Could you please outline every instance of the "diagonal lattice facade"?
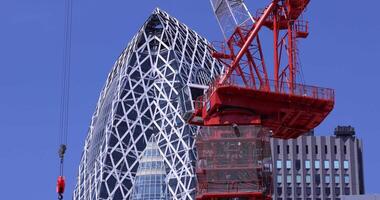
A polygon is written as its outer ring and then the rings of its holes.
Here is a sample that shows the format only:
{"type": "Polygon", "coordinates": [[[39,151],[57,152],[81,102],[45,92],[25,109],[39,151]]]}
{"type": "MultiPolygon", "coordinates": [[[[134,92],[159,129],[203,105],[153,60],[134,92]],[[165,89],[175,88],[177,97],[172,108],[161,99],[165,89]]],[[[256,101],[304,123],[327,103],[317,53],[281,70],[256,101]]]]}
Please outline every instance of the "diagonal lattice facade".
{"type": "Polygon", "coordinates": [[[79,168],[78,180],[74,195],[74,200],[91,199],[130,199],[137,170],[142,154],[151,135],[155,134],[164,161],[170,199],[194,199],[195,193],[195,163],[196,155],[194,147],[194,136],[198,128],[187,125],[182,118],[192,107],[189,101],[203,92],[214,76],[219,75],[223,67],[211,56],[208,42],[186,26],[163,11],[156,9],[120,56],[109,75],[100,96],[89,130],[79,168]]]}

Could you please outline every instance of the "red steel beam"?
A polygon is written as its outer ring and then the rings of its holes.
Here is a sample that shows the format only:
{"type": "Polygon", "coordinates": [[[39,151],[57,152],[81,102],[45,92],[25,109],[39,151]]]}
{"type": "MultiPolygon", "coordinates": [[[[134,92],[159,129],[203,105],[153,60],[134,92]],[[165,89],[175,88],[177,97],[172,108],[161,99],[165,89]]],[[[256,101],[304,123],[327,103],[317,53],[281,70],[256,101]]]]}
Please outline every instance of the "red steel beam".
{"type": "Polygon", "coordinates": [[[231,64],[225,76],[224,75],[220,82],[222,85],[226,81],[235,69],[242,58],[246,52],[248,48],[251,44],[253,40],[257,35],[259,31],[263,25],[264,20],[267,18],[277,4],[278,0],[273,0],[272,2],[267,8],[263,14],[258,21],[257,23],[256,21],[254,28],[249,34],[246,41],[238,53],[236,57],[231,64]]]}

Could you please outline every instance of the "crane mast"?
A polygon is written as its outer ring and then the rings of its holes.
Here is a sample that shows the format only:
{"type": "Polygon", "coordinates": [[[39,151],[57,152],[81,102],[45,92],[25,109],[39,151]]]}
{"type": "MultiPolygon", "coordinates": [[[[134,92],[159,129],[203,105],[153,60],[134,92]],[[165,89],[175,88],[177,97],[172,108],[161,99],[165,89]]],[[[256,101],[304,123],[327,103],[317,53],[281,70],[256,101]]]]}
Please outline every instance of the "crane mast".
{"type": "Polygon", "coordinates": [[[271,158],[269,137],[286,139],[295,138],[313,129],[321,123],[334,108],[334,90],[325,88],[300,84],[300,68],[298,55],[297,40],[308,37],[308,22],[301,20],[304,12],[311,0],[272,0],[264,9],[256,11],[256,15],[251,15],[246,6],[242,0],[210,0],[214,12],[224,36],[225,41],[216,45],[211,55],[224,64],[224,73],[215,79],[204,95],[197,98],[194,103],[194,109],[186,120],[191,124],[201,126],[196,143],[198,152],[197,173],[198,182],[197,193],[197,199],[201,200],[222,199],[270,199],[271,187],[271,158]],[[263,46],[259,35],[263,32],[264,28],[272,32],[273,44],[263,46]],[[268,50],[264,52],[264,47],[270,48],[272,57],[268,57],[268,50]]]}

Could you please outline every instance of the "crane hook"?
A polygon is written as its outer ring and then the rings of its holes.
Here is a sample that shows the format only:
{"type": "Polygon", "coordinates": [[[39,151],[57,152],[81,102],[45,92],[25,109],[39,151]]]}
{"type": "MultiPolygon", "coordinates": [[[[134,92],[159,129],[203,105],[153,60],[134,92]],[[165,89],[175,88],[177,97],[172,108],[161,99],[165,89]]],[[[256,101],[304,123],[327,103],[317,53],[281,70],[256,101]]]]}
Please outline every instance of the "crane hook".
{"type": "Polygon", "coordinates": [[[60,160],[60,175],[57,180],[56,192],[58,193],[58,200],[62,200],[63,198],[63,194],[65,190],[65,177],[63,175],[63,162],[65,153],[67,148],[65,144],[61,144],[59,150],[58,149],[58,153],[60,160]]]}
{"type": "Polygon", "coordinates": [[[63,195],[65,188],[65,180],[64,176],[59,176],[57,182],[56,190],[58,194],[58,199],[61,200],[63,199],[63,195]]]}

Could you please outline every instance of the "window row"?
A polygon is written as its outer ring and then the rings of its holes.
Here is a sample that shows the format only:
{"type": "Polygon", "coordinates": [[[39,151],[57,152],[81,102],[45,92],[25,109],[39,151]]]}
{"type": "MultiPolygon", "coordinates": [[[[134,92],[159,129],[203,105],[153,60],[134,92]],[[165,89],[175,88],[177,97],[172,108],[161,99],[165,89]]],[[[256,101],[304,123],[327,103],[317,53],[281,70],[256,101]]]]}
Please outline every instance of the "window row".
{"type": "Polygon", "coordinates": [[[161,161],[150,161],[148,162],[141,162],[140,166],[138,167],[141,169],[162,169],[164,167],[164,163],[161,161]]]}
{"type": "MultiPolygon", "coordinates": [[[[293,160],[286,160],[285,165],[286,169],[292,169],[293,164],[292,161],[293,160]]],[[[338,160],[334,160],[332,164],[334,169],[339,169],[341,164],[338,160]]],[[[323,163],[323,168],[326,169],[330,169],[330,161],[328,160],[324,160],[323,163]]],[[[310,169],[311,167],[311,161],[309,160],[305,160],[304,164],[304,168],[306,169],[310,169]]],[[[283,168],[283,164],[282,160],[277,160],[276,163],[276,167],[277,169],[281,169],[283,168]]],[[[314,168],[316,169],[320,169],[321,167],[321,163],[319,160],[315,160],[314,163],[314,168]]],[[[296,160],[295,163],[295,168],[296,170],[300,170],[301,168],[301,162],[300,160],[296,160]]],[[[343,160],[343,169],[348,170],[350,165],[349,161],[345,160],[344,162],[343,160]]]]}
{"type": "MultiPolygon", "coordinates": [[[[293,189],[295,189],[294,193],[296,194],[294,195],[300,196],[302,195],[302,191],[308,196],[310,196],[312,193],[312,188],[310,187],[306,187],[305,190],[301,190],[303,189],[300,187],[295,188],[289,187],[287,187],[285,191],[284,195],[289,196],[291,196],[293,191],[293,189]]],[[[320,196],[322,192],[322,189],[324,189],[324,194],[327,196],[333,195],[337,196],[337,197],[341,195],[341,190],[339,187],[335,187],[333,191],[335,192],[332,195],[331,188],[329,187],[324,188],[316,187],[314,191],[314,193],[316,196],[320,196]]],[[[276,193],[278,196],[282,196],[283,194],[283,188],[281,187],[277,187],[276,192],[276,193]]],[[[343,194],[346,195],[350,195],[350,188],[347,187],[343,189],[343,194]]]]}
{"type": "MultiPolygon", "coordinates": [[[[318,185],[321,183],[321,178],[319,174],[316,174],[314,177],[314,183],[318,185]]],[[[310,174],[307,174],[304,179],[304,180],[306,184],[310,184],[312,182],[312,178],[310,174]]],[[[335,184],[339,184],[341,181],[341,176],[339,175],[335,175],[334,178],[334,182],[335,184]]],[[[329,175],[325,175],[324,178],[324,182],[327,184],[331,183],[331,176],[329,175]]],[[[286,182],[287,184],[291,184],[293,182],[292,179],[292,175],[286,175],[286,182]]],[[[296,175],[295,178],[295,183],[300,184],[302,180],[302,176],[300,175],[296,175]]],[[[349,175],[344,175],[343,178],[345,180],[343,180],[345,184],[349,184],[350,183],[350,179],[349,175]]],[[[277,175],[277,182],[278,184],[282,184],[283,180],[283,175],[277,175]]]]}
{"type": "Polygon", "coordinates": [[[160,156],[160,153],[158,149],[146,149],[144,152],[144,156],[160,156]]]}
{"type": "MultiPolygon", "coordinates": [[[[323,151],[318,149],[320,148],[320,146],[316,145],[314,145],[314,150],[315,154],[319,154],[320,151],[323,151]]],[[[309,154],[309,151],[310,145],[305,145],[305,147],[304,149],[306,154],[309,154]]],[[[324,145],[324,153],[327,154],[328,154],[329,150],[328,146],[326,145],[324,145]]],[[[299,145],[296,145],[295,152],[297,154],[299,154],[300,150],[300,149],[299,145]]],[[[281,152],[281,146],[279,145],[277,145],[277,154],[280,154],[281,152]]],[[[338,149],[337,145],[334,145],[334,154],[336,154],[338,153],[338,149]]],[[[286,153],[289,154],[290,152],[290,146],[288,145],[286,145],[286,153]]],[[[343,147],[343,153],[346,154],[347,154],[347,147],[345,144],[343,147]]]]}

